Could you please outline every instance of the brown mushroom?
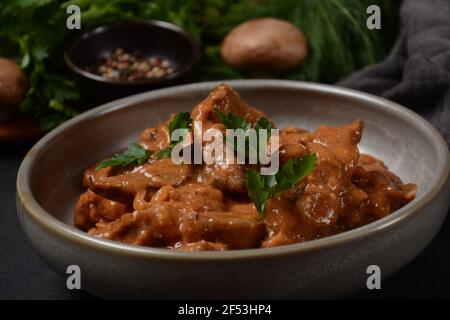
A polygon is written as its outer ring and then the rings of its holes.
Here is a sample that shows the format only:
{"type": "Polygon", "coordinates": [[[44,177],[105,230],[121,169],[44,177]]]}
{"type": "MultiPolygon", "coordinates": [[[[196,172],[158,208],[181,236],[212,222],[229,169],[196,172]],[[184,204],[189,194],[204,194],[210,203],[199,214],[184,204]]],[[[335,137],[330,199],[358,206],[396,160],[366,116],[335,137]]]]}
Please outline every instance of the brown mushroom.
{"type": "Polygon", "coordinates": [[[18,105],[24,96],[28,88],[27,80],[20,67],[14,61],[0,57],[0,120],[5,119],[17,110],[18,105]]]}
{"type": "Polygon", "coordinates": [[[287,72],[300,65],[305,59],[308,53],[308,46],[305,37],[301,31],[289,22],[273,18],[262,18],[250,20],[241,24],[229,32],[222,43],[221,50],[222,59],[228,64],[238,69],[245,70],[281,73],[287,72]]]}

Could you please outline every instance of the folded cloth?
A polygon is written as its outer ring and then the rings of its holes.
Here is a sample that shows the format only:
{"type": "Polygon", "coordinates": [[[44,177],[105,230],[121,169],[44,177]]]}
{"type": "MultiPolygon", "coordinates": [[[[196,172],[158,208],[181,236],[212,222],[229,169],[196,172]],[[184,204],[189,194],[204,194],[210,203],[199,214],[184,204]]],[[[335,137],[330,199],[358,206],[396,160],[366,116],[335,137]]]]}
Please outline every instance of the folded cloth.
{"type": "Polygon", "coordinates": [[[340,85],[378,95],[401,104],[417,112],[430,121],[441,133],[450,146],[450,0],[404,0],[400,8],[400,31],[399,36],[389,56],[382,62],[365,68],[353,74],[339,83],[340,85]]]}

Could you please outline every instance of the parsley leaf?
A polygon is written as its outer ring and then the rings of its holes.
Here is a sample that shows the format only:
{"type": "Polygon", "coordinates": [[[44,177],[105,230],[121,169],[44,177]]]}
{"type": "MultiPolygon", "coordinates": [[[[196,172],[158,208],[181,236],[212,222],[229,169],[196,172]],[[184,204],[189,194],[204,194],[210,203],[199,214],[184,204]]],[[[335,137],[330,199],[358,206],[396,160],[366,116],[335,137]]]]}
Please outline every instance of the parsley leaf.
{"type": "Polygon", "coordinates": [[[260,175],[258,171],[254,169],[248,169],[246,172],[245,183],[248,194],[254,203],[260,215],[263,216],[266,204],[270,196],[270,187],[266,183],[266,179],[260,175]]]}
{"type": "Polygon", "coordinates": [[[315,154],[305,156],[288,160],[279,170],[276,174],[272,175],[261,176],[259,172],[254,169],[248,169],[246,172],[245,183],[248,194],[254,203],[260,216],[263,217],[265,208],[268,200],[292,188],[300,181],[315,169],[317,157],[315,154]]]}
{"type": "Polygon", "coordinates": [[[170,146],[166,148],[159,151],[155,154],[158,158],[167,158],[171,156],[172,148],[174,147],[170,146]]]}
{"type": "Polygon", "coordinates": [[[190,113],[188,112],[181,112],[177,114],[176,114],[169,125],[169,135],[171,136],[173,132],[177,129],[190,129],[192,123],[192,119],[190,113]]]}
{"type": "MultiPolygon", "coordinates": [[[[278,170],[277,174],[262,176],[254,169],[248,169],[246,172],[245,183],[248,194],[254,203],[261,217],[263,217],[265,208],[268,200],[292,188],[301,180],[316,168],[316,162],[317,158],[315,154],[289,160],[278,170]]],[[[219,118],[222,123],[228,129],[243,129],[245,134],[245,146],[246,156],[248,157],[250,148],[256,148],[249,144],[248,130],[252,128],[251,124],[237,114],[231,113],[226,114],[216,107],[212,110],[219,118]]],[[[267,140],[269,140],[273,126],[271,122],[263,116],[257,122],[254,127],[257,132],[257,151],[263,146],[259,137],[259,130],[267,130],[267,140]]],[[[260,163],[259,154],[258,152],[258,163],[260,163]]]]}
{"type": "MultiPolygon", "coordinates": [[[[178,129],[186,129],[190,130],[192,126],[192,120],[191,116],[189,112],[181,112],[177,114],[176,114],[172,120],[169,125],[169,137],[171,137],[173,132],[178,129]]],[[[156,156],[160,158],[165,158],[170,157],[173,147],[177,145],[180,141],[181,142],[184,137],[183,135],[182,137],[180,137],[179,141],[172,141],[168,147],[164,149],[163,149],[156,153],[156,156]]]]}
{"type": "Polygon", "coordinates": [[[213,110],[214,114],[218,116],[223,125],[228,129],[243,129],[245,133],[245,131],[251,128],[251,124],[246,122],[246,120],[238,115],[230,112],[226,114],[223,112],[217,107],[216,106],[213,110]]]}
{"type": "Polygon", "coordinates": [[[316,166],[317,157],[315,153],[302,157],[290,159],[280,168],[275,177],[276,183],[273,189],[274,196],[276,196],[283,192],[287,191],[293,187],[301,180],[314,170],[316,166]]]}
{"type": "Polygon", "coordinates": [[[255,129],[257,133],[257,150],[254,150],[257,152],[258,158],[257,157],[258,163],[261,163],[260,155],[259,154],[259,150],[262,148],[266,148],[267,144],[266,144],[269,140],[271,136],[271,131],[273,127],[272,123],[267,119],[265,117],[261,117],[257,122],[255,126],[255,129]],[[259,134],[260,130],[265,130],[266,132],[267,139],[264,144],[260,141],[260,137],[259,134]]]}
{"type": "Polygon", "coordinates": [[[267,119],[264,117],[260,117],[255,126],[255,130],[258,132],[260,130],[267,130],[267,136],[268,140],[270,138],[271,130],[273,127],[272,123],[267,119]]]}
{"type": "MultiPolygon", "coordinates": [[[[220,110],[216,106],[213,110],[214,114],[216,114],[227,129],[231,129],[235,130],[240,129],[244,130],[245,140],[245,155],[247,159],[250,154],[250,148],[257,154],[257,162],[260,163],[261,162],[259,156],[258,150],[263,146],[259,139],[259,130],[267,130],[267,141],[269,140],[273,126],[271,122],[267,118],[263,117],[259,118],[254,128],[257,134],[256,137],[257,141],[255,147],[249,143],[249,135],[248,130],[252,128],[252,124],[247,122],[244,118],[236,114],[230,112],[226,114],[220,110]]],[[[237,149],[237,145],[234,145],[236,153],[240,151],[237,149]]]]}
{"type": "Polygon", "coordinates": [[[131,164],[140,165],[147,161],[151,155],[151,151],[144,148],[137,143],[132,143],[128,145],[128,150],[124,151],[123,153],[117,154],[110,158],[104,160],[98,164],[96,168],[97,170],[111,166],[119,166],[123,167],[127,166],[131,164]]]}

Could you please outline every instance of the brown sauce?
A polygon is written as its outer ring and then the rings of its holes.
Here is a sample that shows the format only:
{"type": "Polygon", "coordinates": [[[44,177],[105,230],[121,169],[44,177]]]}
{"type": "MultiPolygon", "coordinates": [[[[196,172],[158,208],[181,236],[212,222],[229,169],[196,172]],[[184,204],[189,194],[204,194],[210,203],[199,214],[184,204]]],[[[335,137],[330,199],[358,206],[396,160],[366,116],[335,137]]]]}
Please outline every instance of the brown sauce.
{"type": "MultiPolygon", "coordinates": [[[[254,205],[247,195],[244,180],[246,165],[175,165],[170,158],[160,159],[152,158],[146,163],[137,167],[95,169],[95,166],[86,170],[82,182],[87,191],[81,195],[77,204],[74,222],[76,227],[98,237],[139,245],[192,251],[201,250],[225,250],[251,248],[265,248],[311,240],[335,234],[361,226],[383,217],[404,206],[416,196],[416,184],[405,184],[380,161],[371,156],[360,154],[357,146],[363,133],[363,121],[357,121],[341,127],[324,125],[312,132],[297,128],[282,128],[280,135],[280,163],[312,153],[317,154],[317,168],[293,188],[268,202],[264,217],[260,217],[254,205]]],[[[229,86],[221,85],[192,111],[192,119],[203,121],[203,131],[211,127],[224,128],[212,111],[217,106],[222,112],[234,112],[254,124],[264,113],[248,105],[229,86]]],[[[156,152],[169,145],[168,122],[145,130],[141,133],[140,144],[147,149],[156,152]]]]}

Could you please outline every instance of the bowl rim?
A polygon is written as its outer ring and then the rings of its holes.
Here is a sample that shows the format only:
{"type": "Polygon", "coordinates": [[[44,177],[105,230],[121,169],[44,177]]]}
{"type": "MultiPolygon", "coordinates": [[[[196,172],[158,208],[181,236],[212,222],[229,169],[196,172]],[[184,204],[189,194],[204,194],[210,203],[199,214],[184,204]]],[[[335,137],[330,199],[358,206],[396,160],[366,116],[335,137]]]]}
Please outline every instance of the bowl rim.
{"type": "Polygon", "coordinates": [[[415,216],[425,207],[431,203],[434,199],[445,187],[450,171],[450,153],[446,142],[439,132],[428,121],[409,109],[388,100],[355,90],[329,85],[299,81],[281,80],[226,80],[220,81],[197,83],[150,91],[110,102],[85,112],[70,120],[51,131],[35,144],[24,158],[18,172],[17,181],[17,212],[21,223],[25,214],[41,227],[56,237],[88,247],[93,250],[107,251],[111,254],[163,260],[194,261],[224,261],[256,259],[263,259],[324,250],[333,246],[340,246],[351,241],[360,241],[385,231],[415,216]],[[119,242],[97,238],[79,230],[57,219],[42,208],[32,194],[30,184],[30,178],[35,162],[36,157],[48,143],[54,140],[67,129],[80,123],[152,98],[168,96],[175,92],[180,93],[198,90],[208,90],[222,83],[226,83],[238,89],[258,89],[269,88],[274,89],[306,90],[319,93],[323,93],[358,99],[370,103],[375,108],[380,108],[380,112],[385,112],[399,116],[410,122],[429,138],[434,141],[434,145],[440,155],[442,166],[438,169],[441,173],[436,184],[426,193],[422,195],[421,199],[416,199],[388,216],[366,225],[335,235],[301,243],[297,243],[270,248],[262,248],[221,251],[208,251],[188,252],[126,244],[119,242]]]}
{"type": "Polygon", "coordinates": [[[196,66],[200,59],[201,55],[200,46],[190,33],[181,27],[175,24],[166,21],[149,19],[129,19],[108,24],[97,26],[74,37],[64,48],[64,59],[68,67],[76,74],[82,77],[101,83],[119,86],[136,87],[150,85],[163,84],[179,78],[187,74],[196,66]],[[177,69],[170,75],[159,78],[146,79],[137,81],[119,80],[109,79],[85,70],[73,61],[71,52],[74,47],[81,41],[92,36],[94,34],[105,32],[110,28],[118,27],[119,28],[131,24],[138,24],[146,26],[152,26],[172,31],[179,34],[185,38],[190,45],[192,56],[189,62],[182,67],[177,69]]]}

